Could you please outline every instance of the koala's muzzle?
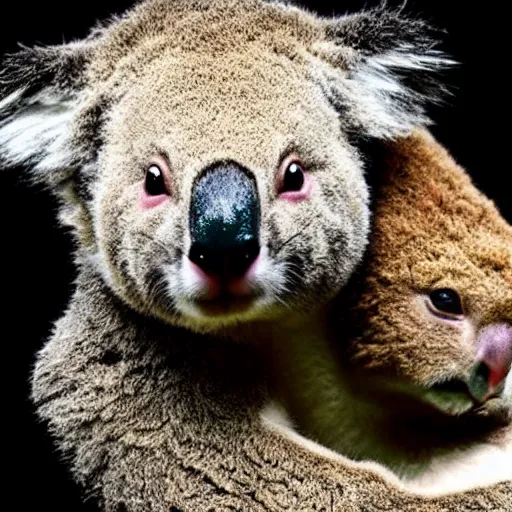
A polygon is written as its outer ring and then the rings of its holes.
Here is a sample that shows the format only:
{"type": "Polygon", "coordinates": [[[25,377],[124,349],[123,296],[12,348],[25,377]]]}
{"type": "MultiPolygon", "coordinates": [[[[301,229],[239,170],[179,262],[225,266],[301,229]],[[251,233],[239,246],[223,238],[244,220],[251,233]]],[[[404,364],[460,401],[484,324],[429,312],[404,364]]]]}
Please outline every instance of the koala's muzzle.
{"type": "Polygon", "coordinates": [[[251,173],[234,162],[220,162],[205,170],[195,184],[192,193],[189,222],[191,242],[189,259],[207,273],[225,279],[242,276],[259,254],[260,204],[255,182],[251,173]]]}
{"type": "Polygon", "coordinates": [[[477,401],[482,402],[493,396],[493,394],[503,388],[505,380],[511,370],[512,360],[512,325],[505,323],[496,323],[488,325],[479,331],[477,338],[478,350],[476,363],[473,367],[469,381],[469,389],[472,395],[477,401]]]}

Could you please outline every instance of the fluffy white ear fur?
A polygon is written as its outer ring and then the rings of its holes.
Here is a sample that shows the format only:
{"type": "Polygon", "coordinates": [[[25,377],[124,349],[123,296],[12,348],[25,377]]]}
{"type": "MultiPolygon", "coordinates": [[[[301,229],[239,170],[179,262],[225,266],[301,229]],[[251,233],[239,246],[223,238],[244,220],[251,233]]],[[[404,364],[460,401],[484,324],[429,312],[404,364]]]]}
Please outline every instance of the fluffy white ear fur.
{"type": "Polygon", "coordinates": [[[44,172],[60,170],[71,165],[73,160],[73,156],[68,144],[73,119],[79,108],[79,98],[54,90],[43,90],[27,100],[23,99],[25,89],[19,89],[9,95],[0,102],[0,155],[0,161],[6,165],[13,166],[23,164],[29,164],[36,175],[44,172]]]}
{"type": "Polygon", "coordinates": [[[367,136],[388,139],[407,134],[415,127],[431,123],[425,111],[427,105],[442,102],[448,93],[445,87],[435,76],[457,63],[435,48],[438,42],[434,30],[424,22],[404,15],[401,10],[387,9],[384,2],[380,7],[328,21],[325,26],[326,39],[313,45],[315,52],[326,59],[334,69],[326,73],[326,86],[332,99],[340,111],[341,122],[349,129],[367,136]]]}
{"type": "Polygon", "coordinates": [[[435,54],[416,54],[412,48],[401,48],[368,58],[355,70],[352,79],[348,81],[348,89],[357,104],[359,112],[363,125],[368,127],[368,131],[370,136],[386,139],[404,135],[410,132],[413,128],[422,125],[431,123],[424,111],[423,105],[440,102],[446,92],[442,86],[438,85],[438,91],[426,90],[415,90],[406,86],[399,74],[409,73],[426,74],[435,73],[455,64],[452,60],[443,57],[441,53],[435,54]]]}

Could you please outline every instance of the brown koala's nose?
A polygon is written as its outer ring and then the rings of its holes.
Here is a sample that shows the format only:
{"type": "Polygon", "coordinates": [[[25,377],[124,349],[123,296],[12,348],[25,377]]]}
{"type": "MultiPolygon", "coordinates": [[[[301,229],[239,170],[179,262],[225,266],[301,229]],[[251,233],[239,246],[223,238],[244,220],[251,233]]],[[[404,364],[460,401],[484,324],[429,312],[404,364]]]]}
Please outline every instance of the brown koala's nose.
{"type": "Polygon", "coordinates": [[[469,384],[469,389],[474,398],[481,402],[486,400],[494,395],[496,391],[500,389],[510,371],[512,362],[512,326],[505,323],[495,323],[487,326],[480,331],[477,338],[478,347],[477,360],[470,377],[469,384]]]}
{"type": "Polygon", "coordinates": [[[219,277],[223,280],[243,276],[260,252],[259,238],[260,220],[260,204],[254,180],[251,173],[234,162],[229,161],[217,163],[205,170],[195,184],[193,190],[189,218],[190,234],[192,242],[188,258],[206,273],[219,277]]]}

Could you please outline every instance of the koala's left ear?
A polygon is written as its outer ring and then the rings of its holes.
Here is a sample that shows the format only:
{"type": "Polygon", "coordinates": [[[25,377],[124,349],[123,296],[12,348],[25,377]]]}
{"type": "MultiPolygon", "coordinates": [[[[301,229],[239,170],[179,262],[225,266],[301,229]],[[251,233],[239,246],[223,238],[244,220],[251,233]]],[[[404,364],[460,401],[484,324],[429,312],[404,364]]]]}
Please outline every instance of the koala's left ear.
{"type": "Polygon", "coordinates": [[[76,155],[70,144],[71,124],[81,105],[85,86],[84,69],[91,49],[88,41],[58,46],[39,48],[24,48],[17,53],[7,56],[2,63],[0,75],[0,165],[5,166],[27,165],[31,167],[33,177],[51,182],[63,178],[62,173],[70,170],[76,162],[76,155]]]}
{"type": "Polygon", "coordinates": [[[330,70],[323,74],[327,93],[340,112],[347,129],[352,129],[369,137],[389,138],[408,133],[414,127],[430,123],[425,113],[425,106],[429,103],[436,103],[442,101],[447,91],[436,77],[441,72],[456,63],[436,48],[438,41],[435,37],[435,30],[423,21],[404,16],[401,10],[390,10],[384,5],[364,12],[323,22],[325,39],[315,46],[316,53],[330,64],[330,70]]]}

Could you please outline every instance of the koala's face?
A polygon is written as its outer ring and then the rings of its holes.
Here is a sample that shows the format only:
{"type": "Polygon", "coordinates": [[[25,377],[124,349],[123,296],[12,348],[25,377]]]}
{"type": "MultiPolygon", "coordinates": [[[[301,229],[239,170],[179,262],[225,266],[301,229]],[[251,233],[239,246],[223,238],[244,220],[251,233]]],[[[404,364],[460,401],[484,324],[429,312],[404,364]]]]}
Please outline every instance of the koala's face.
{"type": "Polygon", "coordinates": [[[500,216],[490,201],[484,198],[443,150],[424,134],[398,144],[398,157],[390,159],[392,172],[384,178],[384,186],[377,199],[374,235],[368,262],[369,271],[360,303],[354,306],[354,312],[362,321],[348,350],[355,365],[393,378],[389,381],[412,392],[411,383],[422,399],[451,414],[460,414],[480,406],[505,408],[512,420],[512,382],[509,376],[512,359],[512,229],[500,216]],[[408,190],[406,195],[398,196],[400,190],[408,190]]]}
{"type": "Polygon", "coordinates": [[[333,21],[320,20],[293,7],[255,0],[202,2],[149,0],[79,44],[22,53],[6,64],[7,76],[0,106],[0,154],[10,163],[31,162],[35,172],[64,197],[63,218],[76,229],[80,244],[80,261],[94,262],[113,290],[137,311],[201,331],[292,313],[301,314],[325,303],[341,288],[362,256],[366,244],[369,216],[362,155],[353,142],[359,138],[390,138],[426,121],[421,104],[431,96],[433,82],[421,76],[444,65],[421,23],[382,9],[333,21]],[[400,83],[413,70],[414,80],[400,83]]]}
{"type": "Polygon", "coordinates": [[[94,213],[100,261],[116,290],[136,306],[159,316],[203,328],[250,318],[266,317],[294,308],[311,308],[339,289],[361,255],[368,225],[367,194],[360,158],[340,134],[338,117],[299,66],[281,55],[255,48],[250,55],[238,50],[218,58],[206,54],[176,58],[171,54],[162,56],[145,69],[144,75],[126,94],[114,109],[100,163],[100,178],[94,213]]]}

